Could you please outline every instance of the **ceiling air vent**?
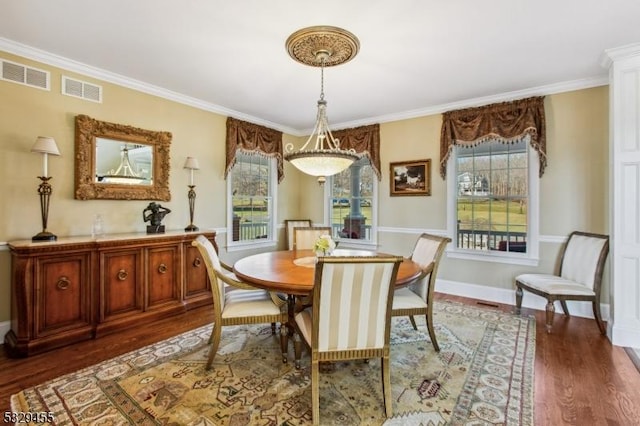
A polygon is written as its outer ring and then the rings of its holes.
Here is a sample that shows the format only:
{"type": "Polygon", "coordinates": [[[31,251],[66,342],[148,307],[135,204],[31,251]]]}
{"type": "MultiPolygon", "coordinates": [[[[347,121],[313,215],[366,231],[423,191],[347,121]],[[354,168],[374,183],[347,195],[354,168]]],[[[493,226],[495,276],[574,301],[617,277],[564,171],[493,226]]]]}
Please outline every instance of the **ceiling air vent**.
{"type": "Polygon", "coordinates": [[[45,90],[50,90],[50,73],[46,71],[2,59],[0,59],[1,71],[2,72],[1,79],[7,81],[13,82],[45,90]]]}
{"type": "Polygon", "coordinates": [[[102,103],[102,86],[97,85],[85,82],[65,76],[62,76],[62,94],[79,98],[95,102],[102,103]]]}

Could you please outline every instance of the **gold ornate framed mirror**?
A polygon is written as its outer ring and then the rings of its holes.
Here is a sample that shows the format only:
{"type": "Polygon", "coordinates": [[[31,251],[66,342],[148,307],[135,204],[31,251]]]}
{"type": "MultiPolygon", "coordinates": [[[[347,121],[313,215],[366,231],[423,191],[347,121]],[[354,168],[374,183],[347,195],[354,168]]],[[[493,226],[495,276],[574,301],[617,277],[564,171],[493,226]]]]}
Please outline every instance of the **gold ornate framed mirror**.
{"type": "Polygon", "coordinates": [[[147,130],[125,125],[100,121],[84,115],[77,115],[75,121],[75,198],[83,200],[92,199],[153,200],[169,201],[171,197],[169,187],[170,157],[169,153],[172,134],[168,132],[147,130]]]}

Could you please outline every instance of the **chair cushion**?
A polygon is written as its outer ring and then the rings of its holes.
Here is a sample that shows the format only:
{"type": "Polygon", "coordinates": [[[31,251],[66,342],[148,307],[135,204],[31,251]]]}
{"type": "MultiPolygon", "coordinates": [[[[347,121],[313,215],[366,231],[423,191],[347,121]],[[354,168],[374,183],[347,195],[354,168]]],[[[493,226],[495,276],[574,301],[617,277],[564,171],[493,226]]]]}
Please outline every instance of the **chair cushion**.
{"type": "Polygon", "coordinates": [[[295,319],[297,325],[302,336],[309,345],[311,344],[312,322],[312,308],[308,308],[296,314],[295,319]]]}
{"type": "Polygon", "coordinates": [[[222,318],[259,316],[268,315],[279,315],[281,311],[279,307],[274,304],[268,292],[263,290],[249,290],[237,289],[225,293],[225,305],[222,314],[222,318]]]}
{"type": "Polygon", "coordinates": [[[538,290],[548,294],[559,295],[577,295],[586,296],[595,295],[594,291],[586,286],[574,281],[554,275],[542,274],[521,274],[515,278],[516,282],[519,282],[527,286],[538,290]]]}
{"type": "Polygon", "coordinates": [[[414,309],[427,308],[426,302],[418,295],[408,288],[402,288],[395,291],[393,297],[393,303],[392,310],[403,309],[414,309]]]}

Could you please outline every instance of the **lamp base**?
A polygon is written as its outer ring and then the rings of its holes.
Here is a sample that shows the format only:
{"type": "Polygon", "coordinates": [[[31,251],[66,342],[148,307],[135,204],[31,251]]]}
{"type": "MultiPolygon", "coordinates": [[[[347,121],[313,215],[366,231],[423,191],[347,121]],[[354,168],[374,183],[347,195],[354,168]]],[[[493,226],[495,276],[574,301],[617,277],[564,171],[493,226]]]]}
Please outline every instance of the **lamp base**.
{"type": "Polygon", "coordinates": [[[57,240],[57,236],[50,232],[46,231],[43,231],[39,233],[32,237],[32,241],[55,241],[57,240]]]}
{"type": "Polygon", "coordinates": [[[191,232],[198,231],[199,229],[198,227],[193,224],[189,224],[184,230],[187,232],[191,232]]]}

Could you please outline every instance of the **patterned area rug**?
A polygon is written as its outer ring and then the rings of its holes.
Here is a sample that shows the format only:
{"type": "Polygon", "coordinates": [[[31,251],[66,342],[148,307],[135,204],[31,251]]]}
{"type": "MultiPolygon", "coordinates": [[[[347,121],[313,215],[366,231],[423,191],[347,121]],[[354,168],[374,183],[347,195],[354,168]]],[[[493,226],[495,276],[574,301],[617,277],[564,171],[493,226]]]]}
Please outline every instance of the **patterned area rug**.
{"type": "MultiPolygon", "coordinates": [[[[311,423],[311,408],[309,356],[303,351],[302,368],[296,371],[292,362],[282,364],[278,337],[271,334],[270,325],[225,327],[212,371],[205,371],[210,326],[206,326],[23,391],[11,397],[12,410],[23,412],[54,412],[56,425],[155,425],[302,425],[311,423]]],[[[441,352],[435,352],[422,321],[414,331],[407,318],[394,318],[392,330],[391,367],[394,417],[384,418],[379,360],[343,362],[322,365],[320,377],[320,423],[342,425],[474,425],[489,424],[512,425],[533,425],[533,398],[535,331],[535,320],[488,309],[438,301],[434,307],[434,321],[441,352]]]]}

